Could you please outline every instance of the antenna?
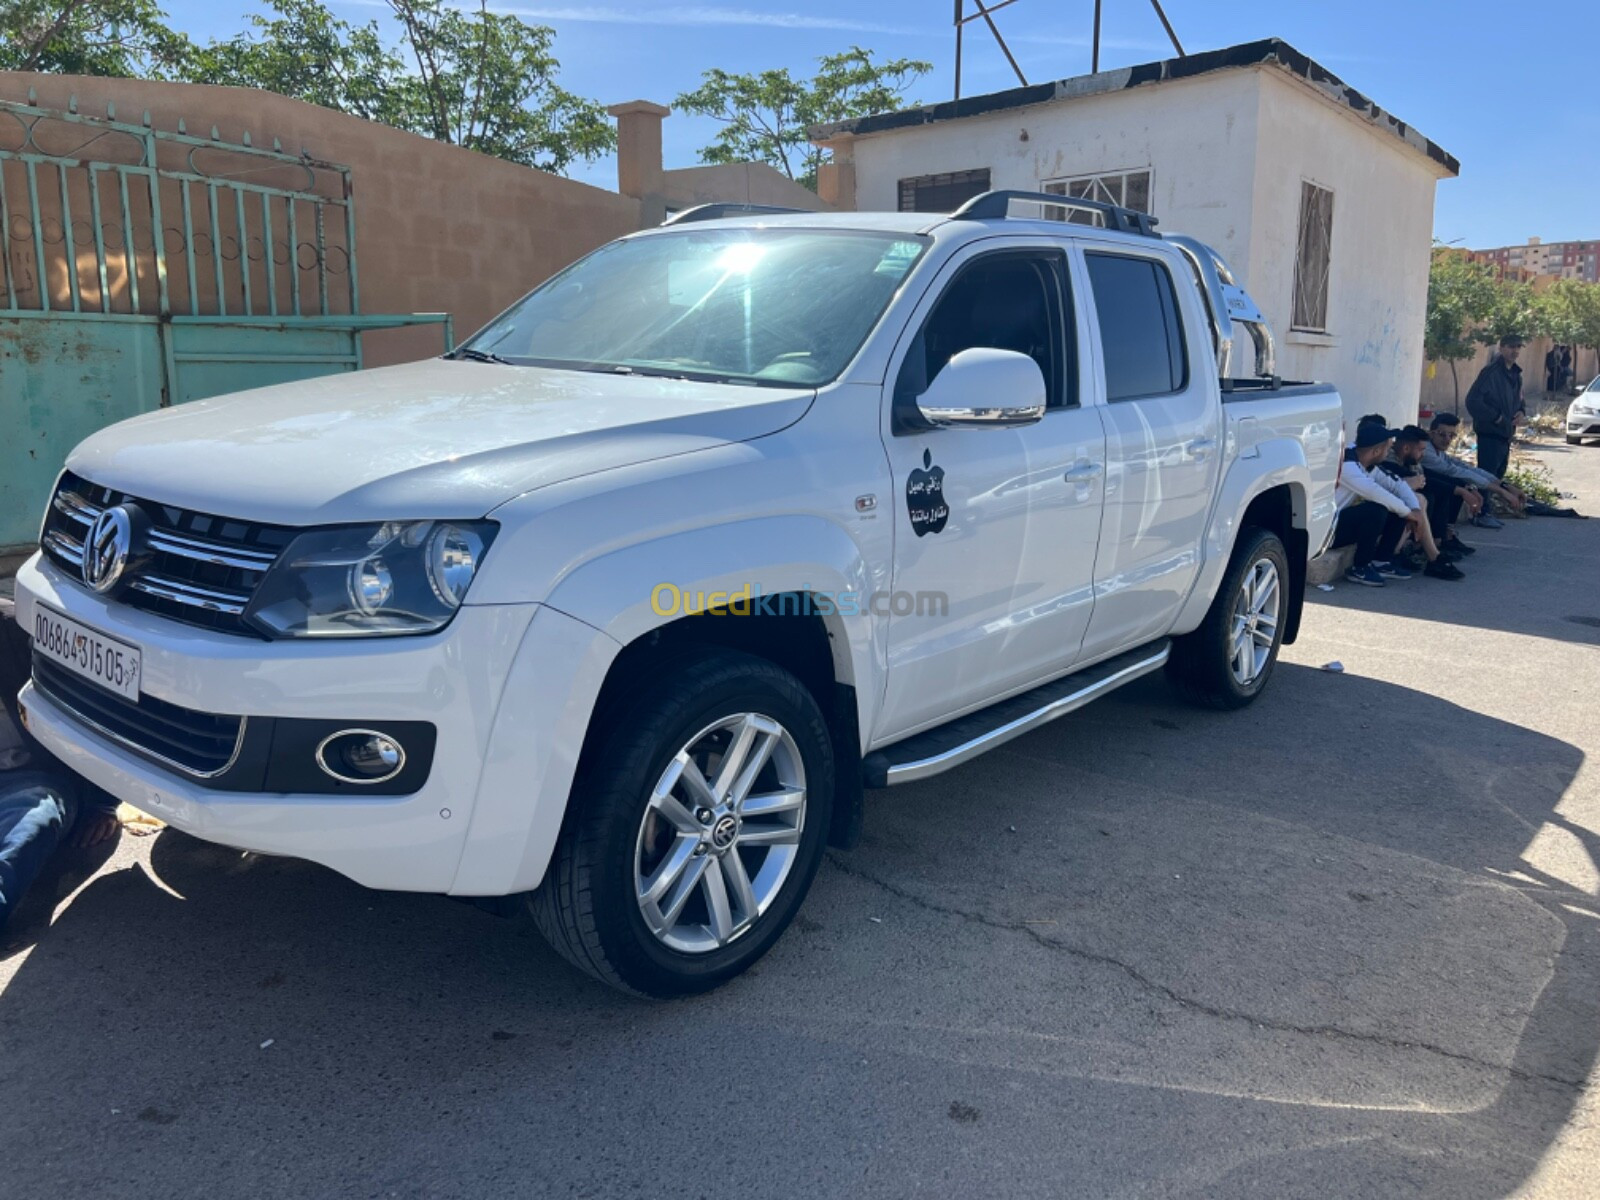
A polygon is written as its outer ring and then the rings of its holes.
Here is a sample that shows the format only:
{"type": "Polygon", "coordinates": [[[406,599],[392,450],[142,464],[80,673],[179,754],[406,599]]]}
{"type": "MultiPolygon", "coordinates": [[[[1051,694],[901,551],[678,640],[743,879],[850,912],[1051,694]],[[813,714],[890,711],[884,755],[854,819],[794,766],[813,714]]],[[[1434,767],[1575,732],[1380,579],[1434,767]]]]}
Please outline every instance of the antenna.
{"type": "MultiPolygon", "coordinates": [[[[1018,0],[1000,0],[988,3],[984,0],[970,0],[976,11],[968,13],[968,0],[955,0],[954,13],[955,41],[955,74],[954,99],[959,102],[961,94],[963,46],[965,26],[972,21],[983,20],[1015,73],[1021,86],[1027,86],[1028,82],[992,15],[1018,0]]],[[[1100,69],[1101,20],[1103,0],[1094,0],[1091,73],[1098,73],[1100,69]]],[[[1149,0],[1179,58],[1187,56],[1159,0],[1149,0]]]]}

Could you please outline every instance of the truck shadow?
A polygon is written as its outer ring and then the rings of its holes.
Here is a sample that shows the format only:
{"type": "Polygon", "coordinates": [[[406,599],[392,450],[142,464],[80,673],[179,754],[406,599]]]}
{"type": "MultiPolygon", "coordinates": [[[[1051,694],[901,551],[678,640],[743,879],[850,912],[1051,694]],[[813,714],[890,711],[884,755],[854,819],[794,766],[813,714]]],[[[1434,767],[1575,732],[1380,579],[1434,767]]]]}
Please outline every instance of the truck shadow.
{"type": "MultiPolygon", "coordinates": [[[[0,1136],[18,1194],[109,1194],[135,1157],[150,1194],[354,1193],[472,1194],[464,1173],[488,1167],[609,1178],[611,1195],[643,1183],[673,1195],[704,1167],[702,1151],[673,1149],[687,1094],[706,1122],[732,1121],[763,1090],[786,1090],[786,1136],[882,1172],[950,1170],[954,1194],[1006,1193],[1008,1171],[1054,1172],[1082,1195],[1131,1190],[1265,1196],[1328,1194],[1359,1177],[1380,1193],[1501,1196],[1526,1180],[1572,1116],[1600,1047],[1600,908],[1580,869],[1600,859],[1600,836],[1557,810],[1584,763],[1578,748],[1407,688],[1282,665],[1268,701],[1232,717],[1180,707],[1155,678],[938,780],[869,796],[868,839],[825,863],[810,902],[771,956],[744,980],[701,1000],[653,1006],[618,996],[571,971],[527,928],[446,899],[369,892],[311,864],[243,855],[166,830],[144,864],[90,882],[32,948],[0,996],[0,1063],[15,1103],[0,1114],[0,1136]],[[1004,1110],[1021,1086],[1038,1104],[1008,1126],[978,1122],[977,1111],[1004,1110]],[[1147,1152],[1164,1133],[1184,1145],[1181,1156],[1147,1152]],[[985,1151],[948,1141],[968,1121],[985,1151]],[[906,1105],[902,1073],[934,1099],[906,1105]],[[882,1077],[857,1071],[866,1056],[895,1064],[882,1077]],[[1566,858],[1529,854],[1542,839],[1566,846],[1566,858]]],[[[757,1137],[719,1146],[743,1179],[759,1175],[769,1151],[757,1137]]]]}

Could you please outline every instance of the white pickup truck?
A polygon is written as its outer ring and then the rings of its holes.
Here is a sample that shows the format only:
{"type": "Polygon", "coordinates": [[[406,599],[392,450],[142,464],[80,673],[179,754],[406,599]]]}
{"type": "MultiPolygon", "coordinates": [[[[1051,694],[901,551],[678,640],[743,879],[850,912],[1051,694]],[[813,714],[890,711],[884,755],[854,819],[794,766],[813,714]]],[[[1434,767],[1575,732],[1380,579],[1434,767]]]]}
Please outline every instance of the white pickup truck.
{"type": "Polygon", "coordinates": [[[857,838],[865,789],[925,779],[1160,668],[1203,703],[1234,708],[1257,697],[1300,619],[1307,562],[1329,539],[1343,438],[1340,399],[1331,386],[1277,381],[1266,322],[1214,252],[1131,211],[1027,193],[986,193],[953,214],[692,212],[599,249],[533,291],[446,359],[290,384],[170,408],[104,429],[72,453],[17,589],[18,617],[34,637],[33,678],[19,697],[29,729],[79,774],[191,835],[251,851],[309,858],[371,887],[513,899],[574,965],[619,988],[656,996],[705,990],[743,970],[771,946],[798,910],[826,847],[857,838]],[[1236,335],[1256,342],[1248,370],[1236,335]]]}

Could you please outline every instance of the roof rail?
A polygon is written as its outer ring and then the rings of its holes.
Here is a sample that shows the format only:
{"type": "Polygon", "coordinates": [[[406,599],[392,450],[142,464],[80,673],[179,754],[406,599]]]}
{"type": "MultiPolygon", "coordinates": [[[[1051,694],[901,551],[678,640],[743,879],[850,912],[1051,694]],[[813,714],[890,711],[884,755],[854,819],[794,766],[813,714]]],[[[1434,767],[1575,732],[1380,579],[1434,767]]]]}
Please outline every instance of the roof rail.
{"type": "Polygon", "coordinates": [[[1103,202],[1046,193],[1017,190],[999,190],[982,193],[967,201],[949,217],[953,220],[1007,219],[1011,202],[1019,201],[1096,213],[1101,217],[1106,228],[1121,232],[1153,237],[1161,237],[1155,230],[1157,219],[1149,214],[1103,202]]]}
{"type": "Polygon", "coordinates": [[[662,226],[713,220],[742,215],[770,215],[802,213],[806,210],[777,206],[728,202],[717,202],[703,204],[680,211],[669,216],[662,222],[662,226]]]}

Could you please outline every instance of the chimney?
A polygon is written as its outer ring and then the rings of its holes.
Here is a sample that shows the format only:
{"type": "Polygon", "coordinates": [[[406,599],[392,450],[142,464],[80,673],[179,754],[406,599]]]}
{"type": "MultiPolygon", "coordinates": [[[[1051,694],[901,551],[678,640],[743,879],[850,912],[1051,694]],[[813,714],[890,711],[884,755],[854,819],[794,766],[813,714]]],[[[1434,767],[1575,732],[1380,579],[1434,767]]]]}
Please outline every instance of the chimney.
{"type": "Polygon", "coordinates": [[[616,118],[618,134],[618,189],[621,194],[637,199],[649,206],[652,198],[659,202],[663,186],[662,122],[671,113],[668,107],[642,100],[636,100],[609,106],[607,113],[616,118]]]}

